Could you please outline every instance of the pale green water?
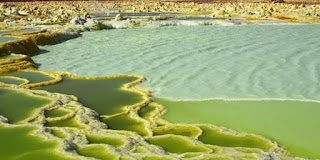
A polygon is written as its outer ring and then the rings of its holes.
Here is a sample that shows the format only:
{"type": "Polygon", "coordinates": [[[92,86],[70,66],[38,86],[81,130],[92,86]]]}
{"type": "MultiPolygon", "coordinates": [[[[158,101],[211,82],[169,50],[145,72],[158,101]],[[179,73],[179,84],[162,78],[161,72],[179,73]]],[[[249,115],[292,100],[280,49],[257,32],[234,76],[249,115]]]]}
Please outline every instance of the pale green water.
{"type": "Polygon", "coordinates": [[[8,42],[9,41],[21,39],[22,38],[17,37],[13,37],[5,36],[7,37],[4,36],[0,36],[0,43],[8,42]]]}
{"type": "MultiPolygon", "coordinates": [[[[52,46],[46,46],[41,48],[50,52],[32,57],[36,63],[40,63],[40,70],[66,71],[82,76],[99,76],[123,74],[137,74],[145,76],[151,79],[150,83],[145,83],[140,86],[154,89],[158,97],[168,97],[174,99],[196,99],[200,100],[214,98],[226,98],[230,99],[249,98],[311,99],[320,100],[319,80],[320,76],[320,44],[318,40],[320,33],[320,25],[293,25],[271,26],[215,26],[171,27],[140,29],[112,30],[96,32],[85,32],[83,37],[52,46]]],[[[261,134],[279,142],[290,149],[292,155],[319,158],[318,151],[320,147],[317,141],[320,130],[316,123],[320,110],[319,103],[314,103],[286,101],[240,101],[229,102],[220,108],[215,105],[210,105],[211,101],[187,102],[186,108],[176,108],[169,102],[159,101],[170,109],[165,117],[169,122],[198,123],[210,123],[220,125],[245,132],[261,134]],[[172,114],[171,118],[166,117],[172,114]]]]}
{"type": "Polygon", "coordinates": [[[84,33],[83,37],[52,46],[46,46],[41,48],[50,52],[32,57],[36,63],[41,63],[40,70],[67,71],[80,76],[99,76],[123,74],[139,74],[151,78],[151,82],[141,86],[161,91],[157,95],[161,97],[168,97],[178,99],[202,99],[219,97],[232,98],[262,98],[273,97],[277,98],[320,99],[319,79],[320,75],[320,44],[318,40],[320,29],[320,25],[274,26],[202,26],[184,27],[186,26],[140,29],[112,30],[84,33]]]}
{"type": "Polygon", "coordinates": [[[320,142],[319,136],[320,134],[320,127],[318,124],[320,120],[319,114],[320,112],[320,103],[309,102],[289,101],[225,101],[221,100],[199,101],[171,101],[164,99],[156,99],[157,102],[167,107],[168,110],[162,118],[174,123],[193,123],[197,124],[202,123],[216,124],[222,126],[234,129],[241,132],[253,133],[269,137],[274,140],[287,147],[292,152],[291,156],[297,156],[319,158],[320,142]]]}

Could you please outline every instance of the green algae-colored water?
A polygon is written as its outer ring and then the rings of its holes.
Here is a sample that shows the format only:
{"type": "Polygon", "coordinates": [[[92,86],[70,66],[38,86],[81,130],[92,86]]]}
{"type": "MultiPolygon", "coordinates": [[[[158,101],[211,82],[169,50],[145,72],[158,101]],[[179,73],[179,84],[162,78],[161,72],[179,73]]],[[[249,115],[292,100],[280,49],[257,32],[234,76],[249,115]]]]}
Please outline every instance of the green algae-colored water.
{"type": "Polygon", "coordinates": [[[18,58],[22,56],[14,55],[6,55],[4,56],[0,56],[0,59],[7,59],[18,58]]]}
{"type": "Polygon", "coordinates": [[[157,136],[149,138],[147,140],[149,143],[154,144],[160,146],[165,149],[165,150],[173,153],[177,153],[179,154],[187,152],[208,152],[212,151],[212,150],[204,146],[198,145],[193,143],[192,140],[190,140],[184,137],[175,135],[166,135],[164,136],[157,136]]]}
{"type": "Polygon", "coordinates": [[[48,117],[54,118],[55,117],[61,117],[66,115],[70,113],[69,111],[62,109],[55,109],[51,110],[46,110],[45,112],[45,116],[48,117]]]}
{"type": "Polygon", "coordinates": [[[130,114],[126,114],[124,115],[123,115],[108,119],[103,119],[102,117],[101,121],[107,124],[111,129],[122,130],[126,130],[133,131],[143,136],[148,136],[151,134],[147,131],[145,122],[138,119],[133,118],[130,114]]]}
{"type": "Polygon", "coordinates": [[[78,122],[75,117],[72,117],[67,119],[56,121],[48,122],[44,125],[46,126],[51,127],[71,127],[79,129],[84,129],[85,127],[78,122]]]}
{"type": "Polygon", "coordinates": [[[8,84],[12,84],[19,85],[25,83],[26,81],[22,79],[20,79],[9,77],[0,77],[0,82],[8,84]]]}
{"type": "Polygon", "coordinates": [[[90,145],[90,143],[93,144],[107,144],[111,145],[115,147],[119,147],[125,144],[124,140],[120,139],[122,138],[117,138],[105,136],[101,136],[97,135],[87,134],[86,137],[89,142],[90,145]]]}
{"type": "Polygon", "coordinates": [[[3,125],[0,125],[0,151],[1,159],[5,159],[28,160],[41,160],[45,159],[52,160],[58,160],[71,159],[60,153],[56,150],[59,145],[59,142],[52,140],[46,140],[43,138],[31,134],[37,128],[33,126],[23,126],[7,127],[3,125]]]}
{"type": "Polygon", "coordinates": [[[77,153],[84,156],[98,158],[96,159],[107,160],[116,160],[118,159],[118,155],[114,153],[109,150],[104,146],[96,145],[92,146],[88,146],[82,147],[77,148],[77,153]]]}
{"type": "Polygon", "coordinates": [[[0,103],[1,101],[0,110],[0,115],[4,116],[4,117],[8,118],[10,124],[11,123],[15,123],[19,122],[28,118],[38,109],[42,107],[43,107],[51,102],[51,100],[45,97],[37,96],[30,95],[23,92],[4,88],[0,88],[0,103]]]}
{"type": "Polygon", "coordinates": [[[79,98],[79,100],[83,105],[92,109],[99,113],[101,115],[109,115],[117,113],[123,111],[122,107],[126,105],[131,105],[140,102],[142,99],[141,95],[134,93],[126,91],[120,89],[120,87],[127,83],[128,83],[133,81],[137,79],[133,77],[129,77],[106,79],[91,80],[83,79],[75,79],[64,77],[63,82],[53,85],[43,87],[39,88],[45,90],[52,92],[56,92],[65,94],[74,95],[79,98]]]}
{"type": "Polygon", "coordinates": [[[319,136],[320,134],[320,128],[318,124],[320,120],[319,116],[320,110],[320,103],[310,102],[273,100],[253,101],[229,101],[219,100],[197,101],[172,101],[164,99],[156,99],[157,102],[167,107],[168,111],[164,114],[163,118],[174,123],[196,123],[194,124],[205,123],[214,124],[234,129],[241,132],[253,133],[266,136],[278,142],[282,145],[288,148],[292,156],[297,156],[315,158],[319,158],[320,142],[319,136]]]}
{"type": "Polygon", "coordinates": [[[30,83],[36,83],[48,81],[53,80],[54,78],[46,74],[40,72],[24,71],[22,72],[15,72],[11,73],[1,74],[0,75],[7,76],[13,76],[21,78],[28,79],[30,83]]]}
{"type": "MultiPolygon", "coordinates": [[[[320,31],[318,25],[308,25],[254,26],[199,26],[187,27],[183,26],[141,29],[113,30],[83,33],[83,37],[52,46],[42,47],[49,53],[37,55],[32,58],[37,62],[41,64],[40,69],[44,70],[65,71],[84,76],[100,76],[120,74],[139,74],[151,79],[148,83],[144,83],[140,86],[153,89],[156,96],[177,99],[192,99],[201,100],[213,98],[239,99],[246,98],[256,98],[309,99],[320,100],[319,79],[319,55],[320,47],[318,41],[320,31]],[[63,62],[58,66],[56,62],[63,62]]],[[[319,113],[318,104],[313,102],[283,101],[226,101],[172,102],[162,99],[156,99],[168,108],[168,113],[163,117],[173,123],[209,123],[224,126],[239,131],[260,134],[277,141],[291,151],[291,155],[305,157],[320,158],[318,140],[319,131],[316,122],[320,120],[316,118],[319,113]]],[[[149,110],[140,111],[141,116],[148,117],[149,110]]],[[[98,109],[93,108],[99,113],[106,112],[98,109]]],[[[83,101],[89,108],[91,103],[83,101]]],[[[210,142],[202,136],[202,141],[210,142]]],[[[66,94],[72,94],[69,90],[66,94]]]]}
{"type": "Polygon", "coordinates": [[[264,150],[269,150],[272,148],[272,144],[269,143],[265,140],[260,137],[255,136],[251,135],[247,135],[243,136],[239,135],[234,135],[222,133],[218,128],[215,128],[211,126],[202,125],[200,128],[202,130],[202,134],[199,136],[199,140],[203,142],[203,143],[221,146],[232,147],[239,147],[256,148],[260,148],[264,150]]]}
{"type": "Polygon", "coordinates": [[[51,128],[50,131],[51,134],[57,137],[63,139],[65,139],[69,136],[67,134],[56,128],[51,128]]]}

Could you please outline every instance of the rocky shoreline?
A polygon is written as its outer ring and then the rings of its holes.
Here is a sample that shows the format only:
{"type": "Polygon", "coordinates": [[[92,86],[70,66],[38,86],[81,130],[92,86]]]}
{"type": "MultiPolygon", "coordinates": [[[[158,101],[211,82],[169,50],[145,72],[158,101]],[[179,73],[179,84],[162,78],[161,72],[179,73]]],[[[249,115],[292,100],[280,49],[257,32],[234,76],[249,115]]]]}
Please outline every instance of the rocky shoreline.
{"type": "Polygon", "coordinates": [[[38,31],[30,33],[9,33],[3,32],[1,36],[14,36],[23,38],[19,43],[18,47],[14,47],[16,43],[9,42],[0,45],[1,55],[7,55],[11,53],[24,54],[36,53],[38,49],[37,45],[44,45],[55,44],[70,39],[79,37],[83,31],[124,28],[155,27],[185,25],[220,25],[279,24],[297,24],[320,23],[320,5],[301,5],[281,3],[210,3],[204,4],[196,3],[160,2],[162,3],[154,2],[147,3],[140,1],[131,2],[127,1],[116,2],[114,1],[66,1],[62,2],[25,2],[13,3],[15,2],[0,3],[0,30],[19,30],[27,28],[32,28],[38,31]]]}

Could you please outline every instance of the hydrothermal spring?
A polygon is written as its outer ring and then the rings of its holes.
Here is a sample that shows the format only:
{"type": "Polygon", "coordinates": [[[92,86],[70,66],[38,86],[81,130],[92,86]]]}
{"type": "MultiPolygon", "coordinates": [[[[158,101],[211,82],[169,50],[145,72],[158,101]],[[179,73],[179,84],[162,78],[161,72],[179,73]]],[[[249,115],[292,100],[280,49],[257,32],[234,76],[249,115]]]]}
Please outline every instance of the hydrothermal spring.
{"type": "Polygon", "coordinates": [[[143,75],[151,80],[139,86],[152,89],[157,97],[163,97],[176,100],[198,100],[197,104],[187,108],[182,105],[177,105],[173,102],[164,103],[169,100],[159,100],[160,103],[167,107],[168,111],[164,118],[170,122],[179,123],[209,123],[229,127],[242,132],[254,133],[266,136],[288,147],[294,156],[299,156],[319,158],[320,143],[316,142],[318,138],[320,128],[315,124],[319,119],[315,114],[319,109],[319,103],[300,102],[291,100],[320,100],[320,92],[318,84],[320,65],[319,60],[320,44],[316,41],[320,34],[319,25],[269,25],[257,26],[196,26],[191,27],[183,26],[140,29],[112,30],[95,32],[85,32],[83,37],[56,45],[42,47],[47,53],[34,56],[33,60],[41,64],[38,69],[43,70],[64,71],[83,76],[96,76],[113,75],[121,73],[126,74],[136,74],[143,75]],[[291,99],[290,101],[238,101],[226,102],[225,106],[215,105],[218,101],[208,105],[208,101],[198,101],[217,98],[232,99],[246,99],[251,100],[267,99],[280,100],[291,99]],[[185,118],[185,111],[196,114],[198,118],[185,118]],[[314,115],[307,118],[295,119],[299,115],[303,116],[314,115]],[[236,110],[244,111],[236,114],[231,107],[237,107],[236,110]],[[261,116],[265,111],[269,116],[261,116]],[[202,105],[207,108],[198,109],[202,105]],[[247,112],[248,107],[253,112],[247,112]],[[239,121],[239,117],[246,122],[239,121]],[[60,65],[55,64],[60,61],[60,65]],[[219,112],[214,112],[216,108],[219,112]],[[272,116],[273,121],[269,121],[272,116]]]}
{"type": "Polygon", "coordinates": [[[180,100],[196,99],[197,100],[217,98],[237,99],[242,98],[260,98],[305,99],[320,100],[320,90],[318,84],[320,65],[320,44],[318,40],[320,33],[320,25],[251,25],[247,26],[184,26],[138,29],[121,29],[92,32],[85,32],[81,38],[70,40],[60,44],[42,47],[43,51],[47,53],[31,57],[39,65],[39,69],[47,71],[65,71],[81,76],[100,76],[124,74],[137,74],[149,78],[151,81],[140,86],[144,88],[150,88],[155,91],[157,96],[180,100]]]}
{"type": "MultiPolygon", "coordinates": [[[[130,156],[137,156],[146,159],[171,159],[175,157],[199,159],[212,158],[222,159],[229,158],[238,158],[261,159],[265,151],[281,153],[281,148],[264,138],[249,134],[241,134],[211,125],[203,125],[205,123],[221,125],[238,131],[263,135],[278,142],[283,146],[288,148],[292,156],[319,158],[317,151],[320,147],[317,138],[319,131],[316,124],[319,105],[317,95],[317,53],[320,47],[315,40],[318,35],[319,25],[288,25],[284,26],[216,26],[171,27],[117,30],[84,33],[83,37],[53,46],[46,46],[41,48],[50,52],[32,57],[42,70],[66,71],[83,76],[98,76],[128,74],[139,74],[150,79],[139,87],[154,89],[156,93],[156,102],[164,105],[168,109],[163,118],[176,124],[170,124],[156,117],[164,113],[164,108],[147,100],[145,96],[149,92],[138,89],[126,90],[125,83],[141,79],[135,76],[126,76],[92,79],[64,75],[60,83],[34,89],[44,89],[53,93],[37,90],[0,88],[4,91],[36,97],[37,101],[47,98],[47,102],[40,105],[37,116],[24,121],[25,123],[42,124],[50,128],[50,134],[40,126],[32,129],[39,139],[31,141],[38,145],[45,138],[51,140],[53,145],[47,147],[56,148],[52,153],[44,152],[39,157],[52,154],[60,157],[61,152],[68,157],[92,157],[102,159],[130,159],[130,156]],[[115,100],[103,98],[103,94],[109,97],[120,97],[115,100]],[[149,145],[151,144],[160,146],[169,153],[149,145]],[[218,98],[233,99],[233,101],[213,100],[218,98]],[[84,108],[74,101],[78,99],[81,104],[91,109],[84,108]],[[71,94],[76,97],[69,97],[58,93],[71,94]],[[105,111],[100,104],[108,103],[105,111]],[[116,104],[121,108],[108,108],[116,104]],[[69,146],[69,142],[75,144],[76,148],[69,146]],[[132,132],[144,137],[144,141],[132,132]],[[195,123],[196,125],[180,124],[182,123],[195,123]],[[110,130],[106,130],[103,124],[107,125],[110,130]],[[194,118],[187,117],[190,112],[194,118]],[[87,96],[94,93],[99,96],[87,96]],[[65,140],[61,147],[61,139],[65,140]],[[173,101],[168,99],[188,101],[173,101]],[[299,131],[293,134],[289,131],[299,131]],[[59,149],[59,154],[53,153],[59,149]]],[[[5,75],[11,77],[0,77],[3,83],[20,84],[9,78],[16,77],[20,80],[26,79],[31,83],[40,83],[56,78],[58,73],[54,76],[31,71],[5,75]],[[44,77],[39,82],[36,77],[44,77]]],[[[11,129],[4,125],[0,129],[4,131],[11,129]]],[[[23,154],[20,159],[33,155],[23,154]]],[[[6,95],[16,97],[12,94],[2,94],[0,98],[6,95]]],[[[21,143],[22,139],[17,139],[15,143],[21,143]]],[[[23,130],[28,130],[26,125],[23,130]]]]}
{"type": "MultiPolygon", "coordinates": [[[[62,78],[62,82],[55,81],[59,84],[51,84],[51,79],[39,82],[42,87],[37,89],[54,89],[52,93],[41,90],[31,90],[26,88],[39,85],[10,85],[12,81],[7,81],[6,84],[0,84],[1,97],[7,104],[1,107],[9,111],[20,110],[23,106],[14,104],[21,101],[27,96],[33,101],[38,101],[42,99],[50,99],[50,103],[43,103],[39,108],[35,103],[33,114],[26,119],[13,126],[12,120],[16,117],[1,111],[4,116],[0,116],[0,127],[1,133],[6,134],[12,132],[17,132],[12,137],[18,136],[22,137],[6,141],[5,136],[1,137],[4,142],[0,147],[4,148],[7,142],[10,146],[9,151],[2,153],[4,157],[12,157],[17,154],[16,159],[42,159],[47,156],[53,159],[85,159],[89,158],[106,159],[174,159],[181,158],[204,159],[228,159],[241,158],[261,159],[271,156],[286,157],[286,151],[275,143],[263,137],[251,134],[243,134],[212,125],[172,124],[160,119],[160,115],[164,112],[164,107],[152,102],[146,90],[131,87],[143,80],[142,76],[132,75],[124,75],[94,78],[86,77],[77,77],[69,74],[37,71],[24,71],[11,74],[3,74],[7,76],[28,78],[26,83],[30,83],[37,77],[45,77],[49,76],[58,80],[62,78]],[[103,111],[96,106],[110,104],[104,107],[107,111],[113,104],[125,101],[133,97],[139,97],[143,100],[136,102],[131,102],[115,112],[96,112],[92,109],[103,111]],[[98,94],[105,95],[106,99],[99,98],[93,103],[94,96],[84,96],[86,94],[98,94]],[[31,150],[27,147],[23,147],[22,143],[33,146],[31,150]],[[111,95],[118,98],[113,100],[107,98],[111,95]],[[47,144],[48,148],[41,148],[42,144],[47,144]],[[70,92],[75,95],[59,94],[70,92]],[[88,104],[84,107],[78,101],[88,104]],[[19,145],[15,150],[14,145],[19,145]],[[69,83],[73,81],[77,84],[69,83]],[[18,127],[22,129],[17,131],[18,127]],[[26,96],[15,94],[18,93],[26,96]]],[[[16,116],[25,115],[25,112],[18,112],[16,116]]]]}

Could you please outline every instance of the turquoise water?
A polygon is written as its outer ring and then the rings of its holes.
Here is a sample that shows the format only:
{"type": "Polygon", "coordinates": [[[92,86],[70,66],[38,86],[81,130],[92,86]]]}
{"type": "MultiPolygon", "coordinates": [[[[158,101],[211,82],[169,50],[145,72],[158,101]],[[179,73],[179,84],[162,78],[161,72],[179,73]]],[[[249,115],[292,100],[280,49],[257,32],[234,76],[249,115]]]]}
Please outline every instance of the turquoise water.
{"type": "Polygon", "coordinates": [[[151,79],[150,83],[144,83],[142,87],[151,88],[156,91],[157,97],[167,97],[177,99],[239,98],[284,98],[320,100],[320,89],[319,85],[320,71],[320,44],[318,40],[320,33],[320,25],[267,25],[257,26],[251,25],[249,26],[196,26],[190,27],[184,26],[141,29],[111,30],[83,33],[83,37],[52,46],[43,46],[42,50],[48,50],[48,53],[38,55],[33,57],[36,63],[41,64],[39,70],[65,71],[82,76],[99,76],[123,74],[139,74],[151,79]]]}

